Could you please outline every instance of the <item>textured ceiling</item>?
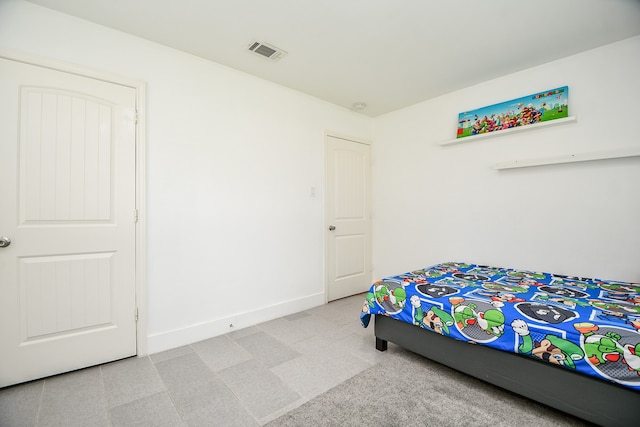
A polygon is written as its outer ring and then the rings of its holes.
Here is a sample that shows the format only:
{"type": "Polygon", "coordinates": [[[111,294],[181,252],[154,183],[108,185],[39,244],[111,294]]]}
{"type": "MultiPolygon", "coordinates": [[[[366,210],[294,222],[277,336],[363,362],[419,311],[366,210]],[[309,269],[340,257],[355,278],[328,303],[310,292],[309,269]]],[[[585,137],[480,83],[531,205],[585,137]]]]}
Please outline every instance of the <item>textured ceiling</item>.
{"type": "Polygon", "coordinates": [[[538,0],[532,3],[503,0],[179,0],[27,0],[34,3],[205,58],[348,108],[358,101],[368,104],[362,113],[375,117],[455,90],[640,34],[640,0],[538,0]],[[254,41],[266,42],[287,51],[288,55],[275,62],[247,51],[254,41]]]}

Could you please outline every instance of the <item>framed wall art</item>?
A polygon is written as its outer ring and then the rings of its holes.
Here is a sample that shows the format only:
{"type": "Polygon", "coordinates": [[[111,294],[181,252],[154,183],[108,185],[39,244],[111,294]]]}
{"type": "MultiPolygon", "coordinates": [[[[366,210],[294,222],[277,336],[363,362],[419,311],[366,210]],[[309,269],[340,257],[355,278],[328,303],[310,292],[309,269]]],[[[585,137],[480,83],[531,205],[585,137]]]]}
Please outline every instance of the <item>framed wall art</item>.
{"type": "Polygon", "coordinates": [[[568,96],[568,85],[496,104],[469,111],[461,112],[458,117],[457,139],[469,137],[516,128],[569,117],[568,96]]]}

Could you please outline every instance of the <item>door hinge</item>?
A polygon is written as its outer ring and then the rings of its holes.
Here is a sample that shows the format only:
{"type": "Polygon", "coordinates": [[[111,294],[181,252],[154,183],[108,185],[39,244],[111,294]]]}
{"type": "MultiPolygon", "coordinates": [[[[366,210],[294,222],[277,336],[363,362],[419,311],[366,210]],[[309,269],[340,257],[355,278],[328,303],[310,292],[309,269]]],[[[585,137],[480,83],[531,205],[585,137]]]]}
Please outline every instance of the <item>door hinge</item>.
{"type": "Polygon", "coordinates": [[[139,316],[139,312],[137,306],[135,309],[135,322],[138,322],[139,316]]]}
{"type": "Polygon", "coordinates": [[[138,209],[134,209],[134,223],[137,223],[138,221],[139,216],[138,213],[138,209]]]}
{"type": "Polygon", "coordinates": [[[138,124],[139,118],[139,113],[137,109],[135,109],[134,112],[134,118],[135,124],[138,124]]]}

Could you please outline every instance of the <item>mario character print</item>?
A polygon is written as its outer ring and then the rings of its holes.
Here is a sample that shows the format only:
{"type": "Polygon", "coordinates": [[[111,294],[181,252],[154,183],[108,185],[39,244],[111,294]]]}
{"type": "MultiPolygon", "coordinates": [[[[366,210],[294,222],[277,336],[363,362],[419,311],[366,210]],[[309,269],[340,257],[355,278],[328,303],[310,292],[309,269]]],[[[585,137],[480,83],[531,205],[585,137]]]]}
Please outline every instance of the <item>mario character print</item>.
{"type": "Polygon", "coordinates": [[[451,297],[449,300],[453,307],[453,316],[455,321],[455,325],[462,335],[473,341],[480,342],[489,342],[503,335],[505,317],[501,310],[494,307],[491,303],[481,300],[467,300],[461,297],[451,297]]]}
{"type": "Polygon", "coordinates": [[[458,293],[459,289],[455,287],[449,286],[445,284],[438,283],[432,284],[429,283],[425,284],[420,284],[415,287],[416,291],[425,296],[431,298],[435,299],[444,297],[452,295],[458,293]]]}
{"type": "Polygon", "coordinates": [[[572,369],[576,368],[575,362],[584,359],[584,352],[579,346],[559,336],[543,331],[534,331],[533,336],[528,324],[522,319],[516,319],[510,324],[517,337],[516,346],[519,353],[531,356],[547,362],[572,369]]]}
{"type": "Polygon", "coordinates": [[[402,283],[384,280],[386,281],[375,282],[374,287],[373,298],[387,313],[392,314],[398,313],[403,310],[406,304],[406,291],[402,283]]]}
{"type": "Polygon", "coordinates": [[[435,305],[430,305],[423,308],[421,300],[417,295],[413,295],[410,299],[414,324],[423,328],[431,330],[442,335],[449,335],[449,328],[453,326],[454,320],[452,316],[441,308],[435,305]]]}
{"type": "Polygon", "coordinates": [[[640,334],[624,329],[613,326],[596,325],[590,322],[581,322],[573,325],[576,330],[581,334],[581,345],[584,350],[588,364],[601,375],[620,383],[636,386],[640,384],[640,334]]]}
{"type": "Polygon", "coordinates": [[[577,317],[578,317],[577,313],[561,307],[550,304],[525,302],[516,304],[516,309],[523,315],[532,320],[549,324],[558,324],[569,321],[577,317]]]}

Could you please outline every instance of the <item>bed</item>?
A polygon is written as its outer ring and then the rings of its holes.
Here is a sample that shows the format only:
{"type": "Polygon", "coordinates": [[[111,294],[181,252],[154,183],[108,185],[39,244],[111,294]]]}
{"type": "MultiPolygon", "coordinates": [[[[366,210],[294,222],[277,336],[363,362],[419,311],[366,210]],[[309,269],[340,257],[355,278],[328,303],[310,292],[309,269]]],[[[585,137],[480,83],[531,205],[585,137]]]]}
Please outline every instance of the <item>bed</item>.
{"type": "Polygon", "coordinates": [[[447,262],[383,279],[373,283],[367,294],[360,317],[365,328],[375,316],[376,349],[384,352],[390,342],[433,360],[498,386],[588,421],[605,426],[640,425],[640,284],[552,274],[455,262],[447,262]]]}

